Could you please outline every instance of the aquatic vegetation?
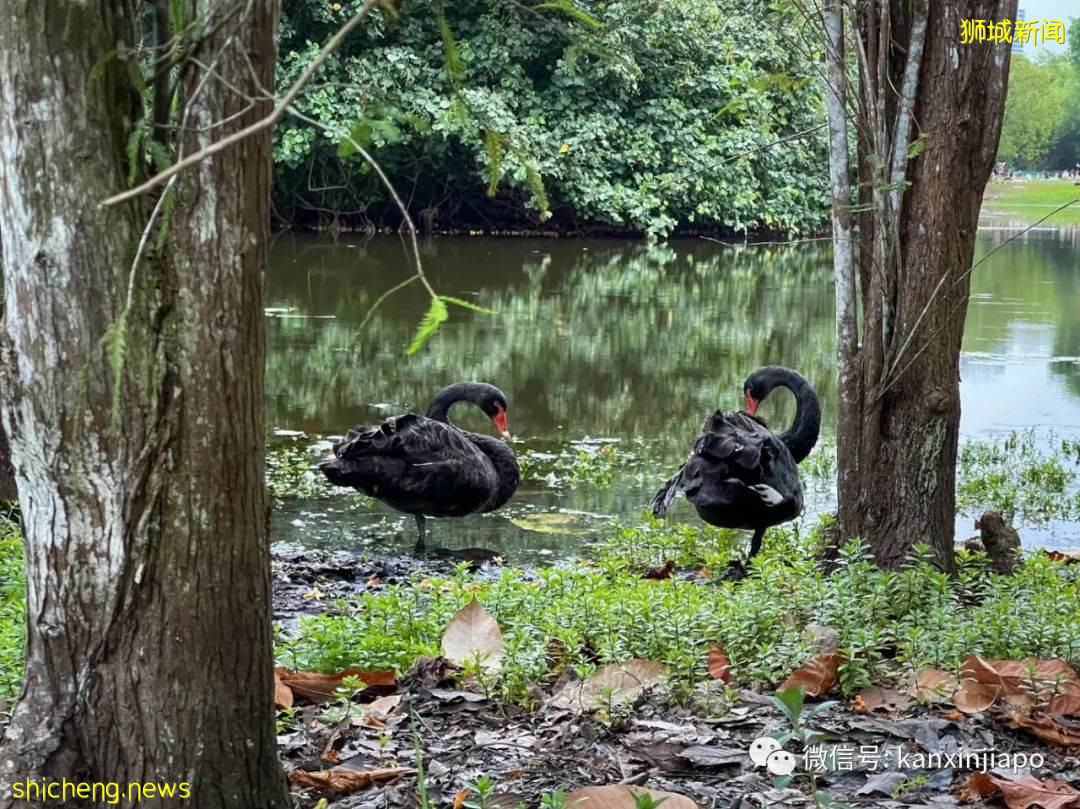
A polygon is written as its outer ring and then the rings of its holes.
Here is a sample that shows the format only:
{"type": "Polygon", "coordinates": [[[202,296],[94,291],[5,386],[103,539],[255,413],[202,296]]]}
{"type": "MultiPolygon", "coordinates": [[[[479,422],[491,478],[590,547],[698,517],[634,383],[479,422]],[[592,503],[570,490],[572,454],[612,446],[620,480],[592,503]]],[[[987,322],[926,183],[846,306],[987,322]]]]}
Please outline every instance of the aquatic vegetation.
{"type": "Polygon", "coordinates": [[[326,455],[326,441],[313,444],[310,438],[301,433],[275,436],[268,443],[266,461],[266,487],[269,496],[281,499],[288,498],[306,499],[328,494],[330,487],[325,477],[316,467],[318,460],[326,455]]]}
{"type": "Polygon", "coordinates": [[[552,488],[589,486],[595,488],[609,487],[615,479],[617,471],[624,470],[636,459],[633,454],[612,444],[576,443],[570,447],[557,452],[525,451],[517,456],[523,478],[542,482],[552,488]]]}
{"type": "Polygon", "coordinates": [[[1039,524],[1054,520],[1080,520],[1080,441],[1063,439],[1051,434],[1027,430],[991,440],[967,441],[960,446],[957,480],[957,506],[961,512],[975,514],[987,508],[998,510],[1008,518],[1031,524],[1039,524]]]}

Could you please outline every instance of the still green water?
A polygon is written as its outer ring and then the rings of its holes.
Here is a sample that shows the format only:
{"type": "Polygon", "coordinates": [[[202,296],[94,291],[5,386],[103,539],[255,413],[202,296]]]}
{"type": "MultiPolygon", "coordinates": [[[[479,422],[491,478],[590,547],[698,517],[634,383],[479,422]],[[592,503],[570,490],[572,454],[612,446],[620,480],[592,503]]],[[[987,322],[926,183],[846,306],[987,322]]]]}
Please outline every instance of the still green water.
{"type": "MultiPolygon", "coordinates": [[[[827,241],[781,246],[728,247],[700,239],[675,240],[659,247],[627,240],[443,238],[422,243],[425,268],[437,290],[498,311],[496,317],[451,307],[451,319],[420,353],[403,355],[427,306],[427,295],[416,283],[382,302],[361,332],[357,328],[378,297],[411,273],[409,256],[398,238],[320,238],[283,235],[274,242],[267,288],[269,351],[267,370],[268,424],[279,431],[302,431],[311,441],[340,435],[349,427],[408,410],[423,412],[433,393],[460,379],[489,381],[507,392],[514,450],[545,457],[612,445],[617,459],[611,482],[526,480],[511,504],[495,514],[434,522],[429,533],[434,545],[489,547],[514,560],[576,555],[585,539],[637,517],[664,475],[680,461],[703,418],[716,407],[736,408],[744,376],[765,363],[797,367],[814,383],[824,404],[824,437],[834,431],[834,337],[831,257],[827,241]]],[[[962,361],[963,433],[975,437],[1030,427],[1080,435],[1080,229],[1030,232],[976,269],[962,361]]],[[[350,495],[284,500],[274,512],[274,539],[311,545],[396,552],[412,548],[413,520],[350,495]]],[[[1025,543],[1080,545],[1075,525],[1051,525],[1024,532],[1025,543]]],[[[769,422],[781,427],[794,413],[788,393],[779,392],[763,408],[769,422]]],[[[466,428],[491,431],[486,419],[463,404],[453,417],[466,428]]],[[[996,230],[981,232],[977,255],[983,255],[1010,234],[996,230]]],[[[820,486],[810,492],[809,510],[828,509],[832,493],[820,486]]],[[[970,518],[962,517],[957,531],[969,534],[970,518]]],[[[677,516],[697,519],[684,504],[677,516]]]]}

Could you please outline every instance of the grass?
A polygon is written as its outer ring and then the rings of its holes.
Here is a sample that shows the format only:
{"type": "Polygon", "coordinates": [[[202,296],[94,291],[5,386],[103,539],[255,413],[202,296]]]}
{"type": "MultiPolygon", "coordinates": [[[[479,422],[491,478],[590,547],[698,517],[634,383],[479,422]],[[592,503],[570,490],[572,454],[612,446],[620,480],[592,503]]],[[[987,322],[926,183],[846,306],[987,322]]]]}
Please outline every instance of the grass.
{"type": "MultiPolygon", "coordinates": [[[[992,183],[988,185],[984,196],[981,214],[984,224],[991,224],[999,221],[1020,224],[1032,224],[1051,212],[1056,208],[1080,197],[1080,185],[1075,185],[1072,180],[1031,180],[1019,182],[992,183]]],[[[1046,222],[1046,226],[1080,225],[1080,201],[1070,207],[1056,214],[1046,222]]]]}

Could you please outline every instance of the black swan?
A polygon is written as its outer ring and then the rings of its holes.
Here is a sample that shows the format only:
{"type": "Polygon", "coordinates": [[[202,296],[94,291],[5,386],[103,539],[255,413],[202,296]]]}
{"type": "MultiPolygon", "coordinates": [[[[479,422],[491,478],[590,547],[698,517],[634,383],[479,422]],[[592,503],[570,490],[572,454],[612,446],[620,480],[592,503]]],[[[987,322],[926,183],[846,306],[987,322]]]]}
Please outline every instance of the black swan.
{"type": "Polygon", "coordinates": [[[333,446],[334,457],[321,462],[320,469],[332,484],[351,487],[396,509],[415,516],[418,529],[417,551],[424,550],[426,517],[457,517],[496,510],[510,499],[519,484],[520,472],[515,457],[505,443],[491,436],[464,431],[449,422],[449,409],[457,402],[471,402],[492,418],[503,439],[510,439],[506,421],[507,399],[499,389],[487,383],[458,383],[441,390],[432,401],[425,417],[412,413],[388,418],[375,427],[358,427],[349,431],[344,441],[333,446]]]}
{"type": "Polygon", "coordinates": [[[718,410],[707,420],[686,461],[658,492],[651,503],[653,514],[659,516],[665,513],[679,491],[683,491],[704,521],[715,526],[754,530],[749,557],[758,554],[766,528],[795,518],[803,508],[803,491],[796,467],[810,452],[818,439],[821,413],[818,397],[809,382],[798,372],[782,366],[766,366],[751,374],[744,383],[745,411],[726,414],[718,410]],[[797,407],[794,423],[781,435],[774,434],[755,413],[759,403],[777,386],[787,387],[795,395],[797,407]]]}

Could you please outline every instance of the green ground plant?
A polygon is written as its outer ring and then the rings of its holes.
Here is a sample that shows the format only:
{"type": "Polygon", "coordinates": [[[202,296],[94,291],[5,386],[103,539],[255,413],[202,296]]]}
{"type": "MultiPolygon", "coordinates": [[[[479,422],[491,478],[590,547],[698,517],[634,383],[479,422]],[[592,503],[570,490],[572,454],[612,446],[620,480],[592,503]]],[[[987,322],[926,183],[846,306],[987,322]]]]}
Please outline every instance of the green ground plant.
{"type": "Polygon", "coordinates": [[[15,522],[5,518],[0,518],[0,721],[4,712],[3,704],[17,694],[20,685],[26,621],[24,591],[23,558],[20,533],[15,522]]]}
{"type": "MultiPolygon", "coordinates": [[[[976,652],[990,658],[1041,656],[1080,661],[1080,587],[1076,568],[1033,553],[1011,579],[994,574],[980,554],[960,552],[960,572],[954,580],[932,568],[926,556],[915,558],[901,572],[880,572],[856,543],[845,548],[837,571],[824,575],[813,555],[820,540],[817,531],[778,530],[743,582],[724,581],[718,576],[646,580],[636,544],[607,544],[591,561],[528,572],[507,568],[492,580],[470,575],[464,568],[445,578],[422,578],[339,604],[334,612],[301,620],[296,632],[279,638],[279,659],[284,666],[329,671],[352,665],[389,666],[404,672],[419,656],[437,654],[442,632],[453,613],[476,596],[503,627],[505,643],[495,694],[526,705],[535,699],[528,684],[544,681],[568,668],[585,675],[604,663],[638,657],[665,662],[675,694],[686,693],[705,677],[705,650],[715,642],[728,651],[738,681],[774,687],[812,654],[802,627],[811,622],[834,628],[849,662],[841,672],[841,688],[847,695],[870,683],[901,677],[927,665],[955,671],[966,654],[976,652]]],[[[686,530],[680,527],[670,534],[672,554],[702,566],[713,552],[703,535],[696,558],[686,530]]]]}

